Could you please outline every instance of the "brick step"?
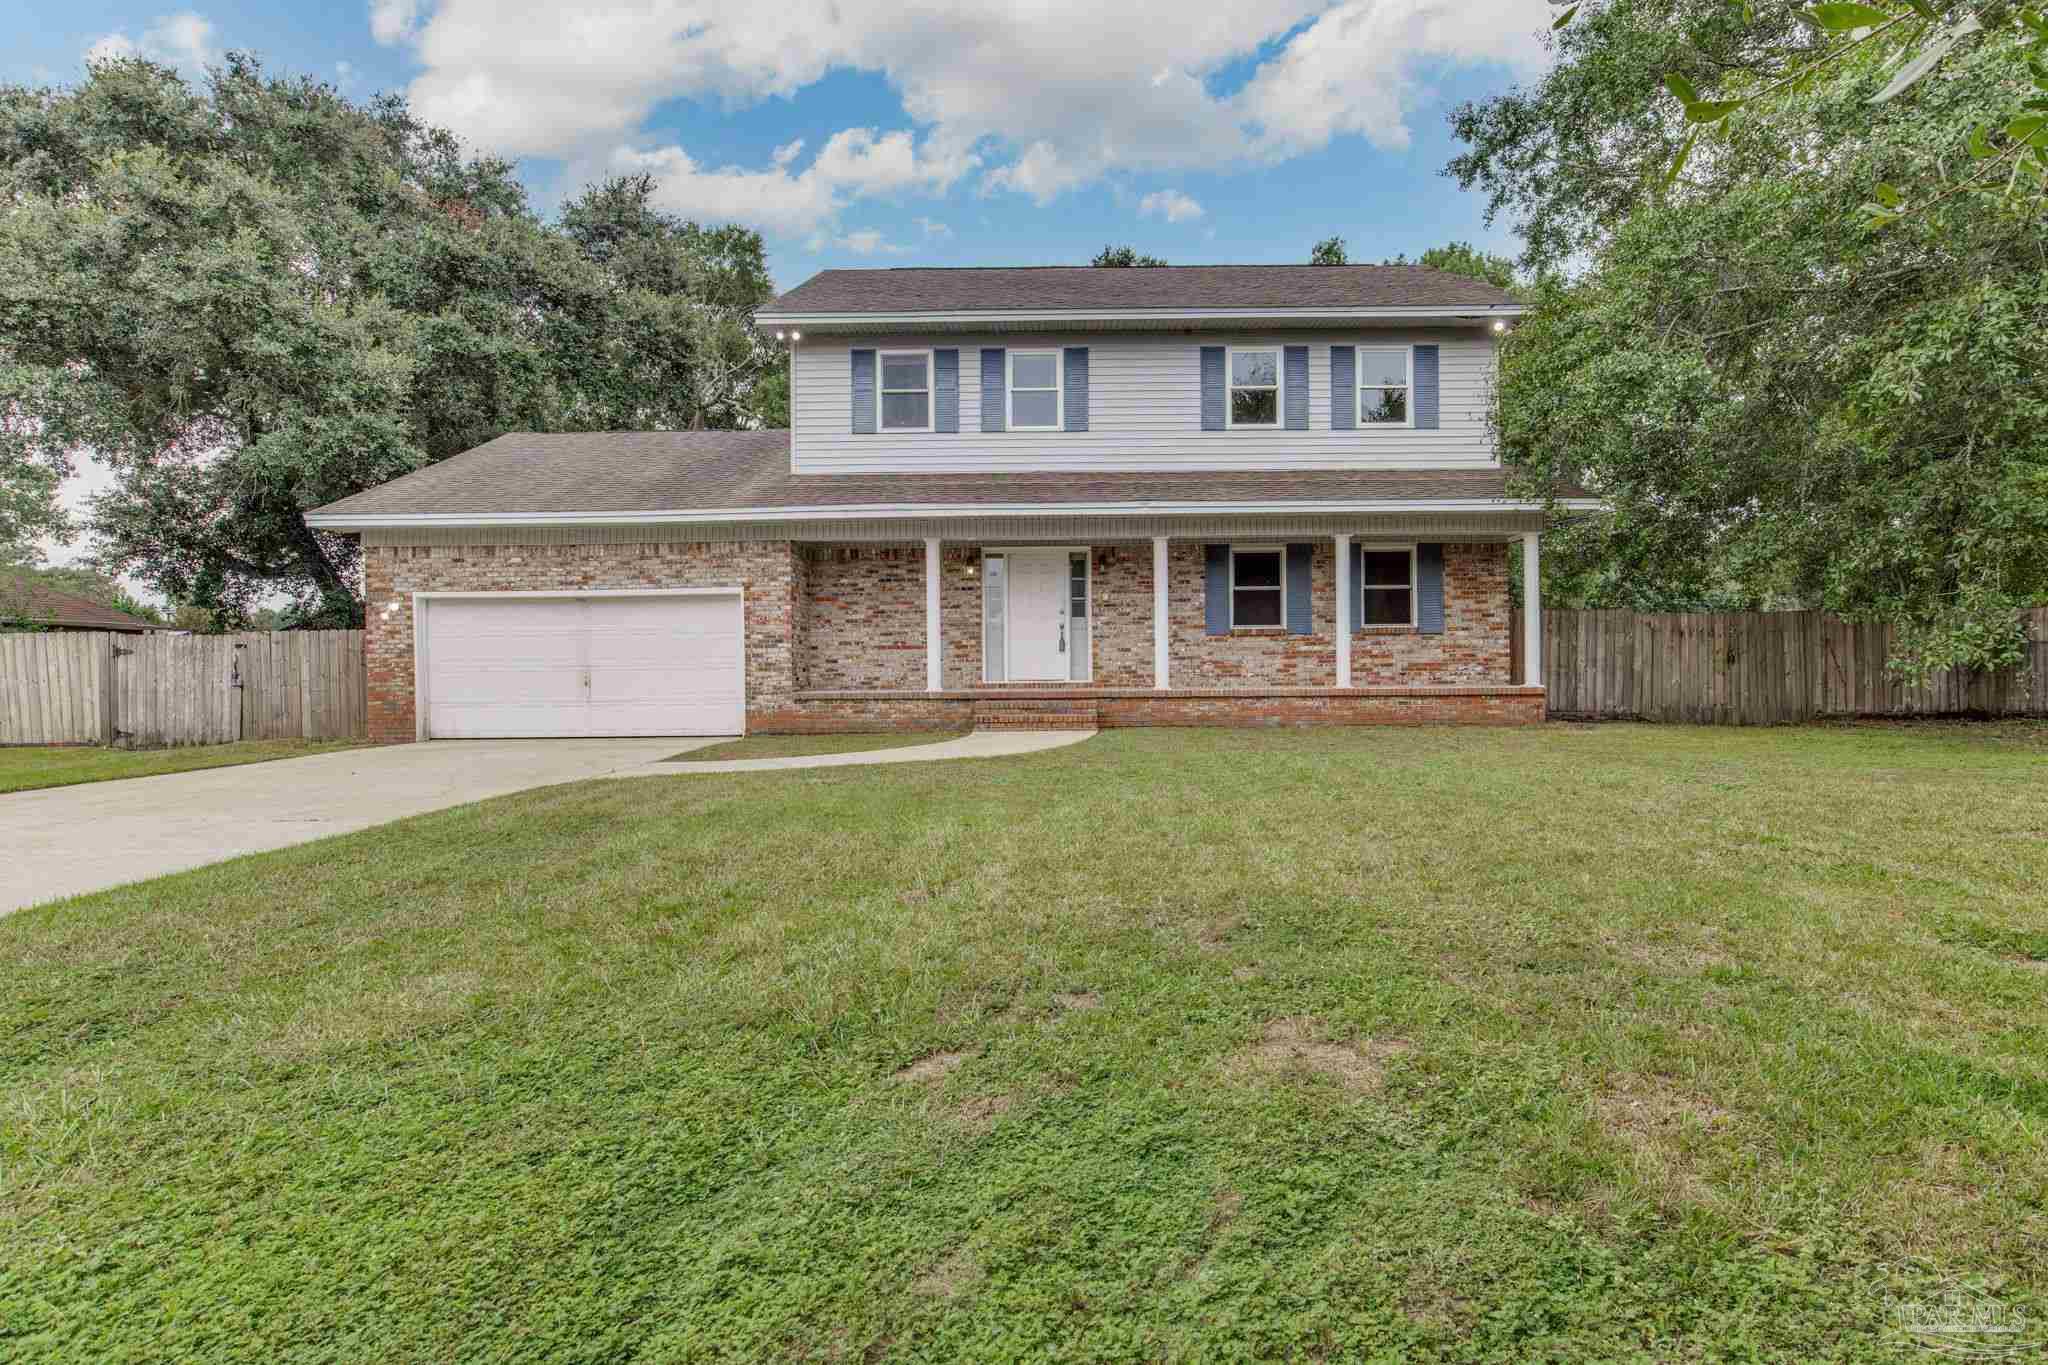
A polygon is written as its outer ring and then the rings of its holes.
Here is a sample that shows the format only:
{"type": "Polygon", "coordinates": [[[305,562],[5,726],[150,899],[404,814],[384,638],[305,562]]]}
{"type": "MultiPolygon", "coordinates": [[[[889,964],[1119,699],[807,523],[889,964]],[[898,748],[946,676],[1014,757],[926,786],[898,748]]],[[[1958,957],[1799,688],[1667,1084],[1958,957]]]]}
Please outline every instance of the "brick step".
{"type": "Polygon", "coordinates": [[[1097,706],[1093,701],[1066,699],[1039,701],[1005,699],[975,702],[974,723],[977,730],[1061,730],[1098,728],[1097,706]]]}

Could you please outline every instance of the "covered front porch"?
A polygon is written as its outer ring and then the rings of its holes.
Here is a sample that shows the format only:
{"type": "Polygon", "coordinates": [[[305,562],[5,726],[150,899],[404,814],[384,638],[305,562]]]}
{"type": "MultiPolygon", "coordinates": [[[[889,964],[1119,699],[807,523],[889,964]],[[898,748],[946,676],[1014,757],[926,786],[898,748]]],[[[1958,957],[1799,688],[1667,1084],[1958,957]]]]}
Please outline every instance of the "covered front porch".
{"type": "Polygon", "coordinates": [[[1519,554],[1527,582],[1537,582],[1539,533],[1466,523],[1308,531],[1293,525],[1204,526],[1137,537],[936,535],[897,543],[798,542],[797,644],[792,705],[784,714],[751,713],[750,727],[765,731],[1077,724],[1520,723],[1541,719],[1536,599],[1511,606],[1508,565],[1519,554]]]}

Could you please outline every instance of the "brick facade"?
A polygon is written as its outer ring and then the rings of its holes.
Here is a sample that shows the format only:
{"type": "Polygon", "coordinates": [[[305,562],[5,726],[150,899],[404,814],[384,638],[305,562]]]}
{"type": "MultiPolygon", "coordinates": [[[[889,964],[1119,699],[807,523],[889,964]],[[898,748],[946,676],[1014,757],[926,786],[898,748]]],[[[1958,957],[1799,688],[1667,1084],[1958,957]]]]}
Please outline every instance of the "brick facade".
{"type": "MultiPolygon", "coordinates": [[[[922,542],[858,545],[730,542],[369,547],[365,553],[370,736],[386,743],[415,737],[411,593],[423,591],[491,591],[739,586],[744,589],[749,729],[765,731],[955,728],[968,724],[973,699],[889,696],[819,698],[812,693],[921,693],[925,682],[924,553],[922,542]]],[[[1507,546],[1485,543],[1445,545],[1445,630],[1427,637],[1408,629],[1364,631],[1353,635],[1354,690],[1335,694],[1335,567],[1327,539],[1312,554],[1312,633],[1295,636],[1280,630],[1205,633],[1204,549],[1200,541],[1172,541],[1168,557],[1171,693],[1152,692],[1152,547],[1149,541],[1103,543],[1092,548],[1089,645],[1103,724],[1520,723],[1542,719],[1542,694],[1509,687],[1510,618],[1507,546]]],[[[949,544],[942,557],[941,613],[943,686],[955,692],[981,685],[982,619],[979,548],[949,544]]]]}

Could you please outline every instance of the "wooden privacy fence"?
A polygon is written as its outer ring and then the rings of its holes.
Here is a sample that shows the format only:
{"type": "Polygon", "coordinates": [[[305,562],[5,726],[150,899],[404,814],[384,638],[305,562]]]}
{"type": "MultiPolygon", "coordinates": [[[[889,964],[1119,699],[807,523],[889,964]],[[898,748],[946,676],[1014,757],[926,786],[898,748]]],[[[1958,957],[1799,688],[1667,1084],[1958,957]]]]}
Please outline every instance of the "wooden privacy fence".
{"type": "Polygon", "coordinates": [[[132,747],[223,743],[242,739],[366,737],[366,684],[362,631],[250,632],[219,636],[77,632],[0,634],[0,744],[119,744],[132,747]]]}
{"type": "Polygon", "coordinates": [[[1694,723],[1758,725],[1795,722],[1836,715],[1902,716],[1956,714],[2048,715],[2048,607],[2028,612],[2031,641],[2028,667],[1987,673],[1951,668],[1916,686],[1885,669],[1893,647],[1892,630],[1883,624],[1848,622],[1821,612],[1697,613],[1677,614],[1582,610],[1545,610],[1543,668],[1550,715],[1694,723]]]}

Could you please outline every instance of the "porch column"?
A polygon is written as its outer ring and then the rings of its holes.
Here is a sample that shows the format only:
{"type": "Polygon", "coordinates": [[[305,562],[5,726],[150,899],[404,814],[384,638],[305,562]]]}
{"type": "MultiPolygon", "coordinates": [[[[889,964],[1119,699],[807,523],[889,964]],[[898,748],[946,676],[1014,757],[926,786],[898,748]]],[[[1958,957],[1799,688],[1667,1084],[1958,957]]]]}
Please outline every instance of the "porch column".
{"type": "Polygon", "coordinates": [[[1541,656],[1542,642],[1542,627],[1540,585],[1539,532],[1526,532],[1522,537],[1523,555],[1525,670],[1524,685],[1540,686],[1544,675],[1541,656]]]}
{"type": "Polygon", "coordinates": [[[1153,616],[1155,689],[1162,690],[1169,689],[1168,574],[1168,536],[1156,536],[1152,538],[1153,554],[1153,616]]]}
{"type": "Polygon", "coordinates": [[[927,690],[933,692],[942,690],[943,678],[941,639],[941,540],[934,537],[925,539],[926,591],[926,650],[927,690]]]}
{"type": "Polygon", "coordinates": [[[1336,682],[1338,688],[1353,687],[1351,614],[1350,605],[1352,600],[1350,538],[1349,533],[1340,533],[1333,536],[1335,560],[1335,600],[1336,682]]]}

